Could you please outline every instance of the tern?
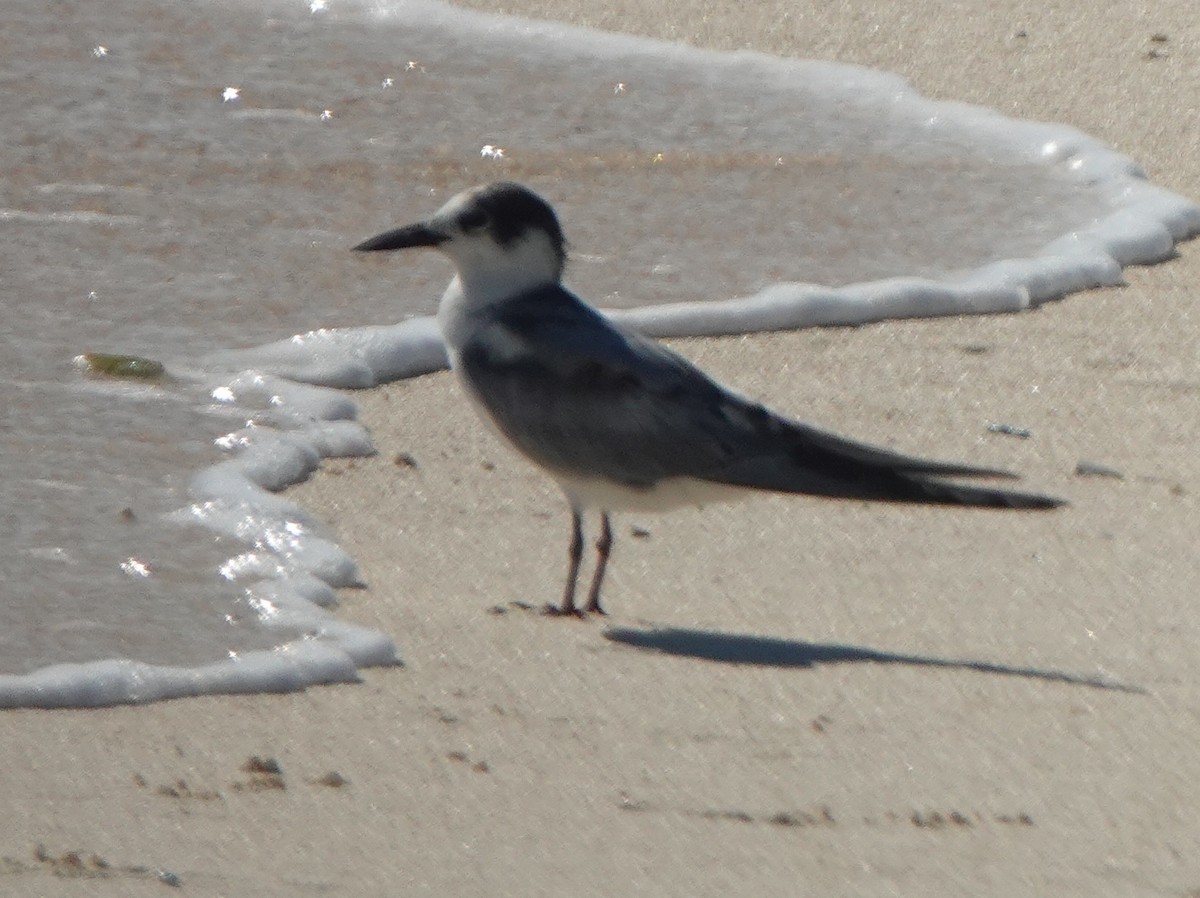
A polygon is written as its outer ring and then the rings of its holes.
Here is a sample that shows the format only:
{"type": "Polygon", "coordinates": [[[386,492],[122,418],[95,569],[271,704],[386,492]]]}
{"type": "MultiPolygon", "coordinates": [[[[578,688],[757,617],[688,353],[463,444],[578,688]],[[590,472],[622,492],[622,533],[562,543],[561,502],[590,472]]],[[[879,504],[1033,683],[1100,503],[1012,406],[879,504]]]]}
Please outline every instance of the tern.
{"type": "Polygon", "coordinates": [[[572,512],[568,571],[560,605],[547,609],[565,615],[604,614],[599,597],[613,542],[610,512],[661,511],[766,491],[845,499],[1025,510],[1051,509],[1065,503],[1049,496],[953,483],[948,477],[1013,478],[1009,472],[963,464],[924,460],[845,439],[776,413],[719,384],[686,359],[650,339],[618,325],[562,286],[567,244],[555,212],[547,202],[523,185],[500,181],[455,195],[428,220],[382,233],[353,247],[360,252],[432,247],[447,255],[457,270],[439,303],[438,320],[453,371],[482,417],[558,483],[572,512]],[[599,512],[601,529],[596,544],[596,565],[583,608],[574,601],[583,547],[584,512],[599,512]]]}

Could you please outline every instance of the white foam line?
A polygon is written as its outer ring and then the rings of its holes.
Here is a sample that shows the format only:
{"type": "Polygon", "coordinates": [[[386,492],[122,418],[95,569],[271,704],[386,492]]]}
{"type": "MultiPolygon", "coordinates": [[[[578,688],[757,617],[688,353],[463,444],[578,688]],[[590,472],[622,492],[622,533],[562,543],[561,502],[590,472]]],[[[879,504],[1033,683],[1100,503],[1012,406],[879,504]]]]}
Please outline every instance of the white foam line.
{"type": "MultiPolygon", "coordinates": [[[[1077,291],[1121,284],[1123,266],[1155,263],[1171,257],[1176,243],[1200,232],[1200,206],[1147,182],[1139,165],[1092,138],[1066,126],[1013,121],[989,109],[922,98],[899,76],[841,65],[840,89],[853,94],[885,94],[908,115],[925,115],[930,131],[970,132],[1005,150],[1014,162],[1035,162],[1056,169],[1064,177],[1102,188],[1114,211],[1088,226],[1060,235],[1031,257],[1001,260],[944,280],[901,277],[839,287],[797,283],[776,283],[750,296],[614,311],[612,317],[654,336],[700,336],[820,326],[855,325],[900,318],[1019,312],[1077,291]]],[[[228,382],[235,392],[272,392],[271,402],[294,410],[282,416],[283,432],[266,439],[260,431],[233,460],[199,475],[192,485],[205,526],[272,549],[273,555],[244,559],[241,571],[260,576],[249,592],[277,611],[280,621],[303,622],[326,613],[320,606],[333,601],[331,586],[353,581],[358,571],[336,546],[310,534],[304,512],[272,492],[305,478],[323,456],[369,452],[369,440],[343,442],[332,437],[334,418],[353,418],[321,396],[320,387],[363,388],[444,368],[448,361],[434,318],[420,316],[392,326],[315,331],[254,349],[214,354],[204,361],[209,370],[255,369],[228,382]]],[[[755,67],[762,77],[788,86],[818,65],[826,78],[832,64],[780,60],[751,52],[723,56],[646,39],[594,34],[555,24],[479,16],[433,5],[458,30],[482,29],[542,39],[560,49],[572,38],[615,55],[650,50],[657,55],[755,67]]],[[[355,638],[367,642],[355,655],[394,663],[394,650],[376,634],[339,632],[329,624],[322,634],[349,649],[355,638]]]]}
{"type": "Polygon", "coordinates": [[[270,108],[262,108],[260,109],[242,109],[231,113],[230,117],[247,121],[307,121],[316,122],[320,121],[320,113],[298,109],[270,108]]]}
{"type": "MultiPolygon", "coordinates": [[[[305,634],[278,648],[187,670],[120,660],[48,667],[27,676],[0,676],[0,706],[87,706],[146,701],[206,693],[284,691],[319,683],[356,680],[359,666],[398,664],[393,641],[379,632],[337,621],[327,609],[335,604],[334,587],[359,583],[357,564],[321,532],[321,525],[277,491],[308,477],[324,457],[373,453],[368,433],[357,423],[354,403],[331,388],[363,388],[444,368],[447,356],[433,318],[414,318],[398,325],[313,332],[251,350],[215,354],[204,361],[205,372],[244,372],[230,375],[200,374],[216,402],[253,415],[251,424],[222,438],[230,458],[197,474],[191,485],[194,504],[175,515],[242,541],[249,548],[224,566],[225,576],[245,585],[247,599],[265,625],[305,634]]],[[[624,310],[611,315],[654,336],[714,335],[817,326],[854,325],[894,318],[1022,311],[1079,290],[1120,284],[1122,267],[1169,259],[1178,242],[1200,233],[1200,206],[1147,182],[1139,165],[1085,134],[1066,126],[1014,121],[988,109],[921,98],[904,78],[859,67],[781,59],[750,52],[723,54],[631,36],[601,34],[560,24],[489,16],[414,0],[399,8],[406,15],[442,22],[463,33],[482,32],[536,42],[548,52],[577,53],[582,45],[596,56],[653,55],[704,69],[717,83],[731,71],[749,72],[765,86],[787,89],[816,80],[856,102],[868,99],[889,114],[922,115],[931,137],[972,133],[1021,162],[1037,161],[1083,183],[1101,187],[1114,210],[1090,225],[1061,235],[1029,258],[1001,260],[946,280],[895,278],[837,288],[803,283],[777,283],[751,296],[624,310]]],[[[90,212],[40,213],[0,209],[0,221],[125,224],[136,219],[90,212]]]]}
{"type": "Polygon", "coordinates": [[[191,669],[147,664],[122,658],[77,664],[52,665],[26,676],[0,675],[0,708],[27,707],[44,708],[105,706],[124,703],[139,703],[213,693],[248,693],[293,691],[317,684],[357,681],[358,677],[355,659],[334,645],[316,640],[304,640],[270,651],[256,652],[191,669]]]}
{"type": "Polygon", "coordinates": [[[141,220],[134,216],[85,211],[36,212],[14,209],[0,209],[0,221],[9,221],[41,224],[52,223],[85,224],[89,225],[98,224],[110,225],[119,224],[135,224],[141,220]]]}
{"type": "Polygon", "coordinates": [[[35,189],[39,193],[47,194],[64,193],[76,193],[84,195],[102,195],[112,193],[148,194],[150,190],[144,187],[98,183],[64,182],[52,182],[38,185],[35,189]]]}

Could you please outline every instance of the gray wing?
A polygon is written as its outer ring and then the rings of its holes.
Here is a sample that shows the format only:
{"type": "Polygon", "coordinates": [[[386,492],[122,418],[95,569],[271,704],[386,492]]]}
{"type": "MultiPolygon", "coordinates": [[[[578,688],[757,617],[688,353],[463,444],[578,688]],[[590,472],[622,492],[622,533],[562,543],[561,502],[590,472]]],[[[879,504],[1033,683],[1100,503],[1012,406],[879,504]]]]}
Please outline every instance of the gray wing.
{"type": "Polygon", "coordinates": [[[634,488],[648,488],[662,479],[681,476],[766,490],[893,501],[1037,507],[1059,504],[1044,497],[941,483],[930,476],[1011,477],[1005,472],[957,464],[927,461],[856,443],[784,418],[721,387],[692,364],[654,341],[621,330],[562,288],[544,288],[505,303],[480,325],[458,354],[463,373],[501,431],[527,456],[552,470],[607,479],[634,488]]]}

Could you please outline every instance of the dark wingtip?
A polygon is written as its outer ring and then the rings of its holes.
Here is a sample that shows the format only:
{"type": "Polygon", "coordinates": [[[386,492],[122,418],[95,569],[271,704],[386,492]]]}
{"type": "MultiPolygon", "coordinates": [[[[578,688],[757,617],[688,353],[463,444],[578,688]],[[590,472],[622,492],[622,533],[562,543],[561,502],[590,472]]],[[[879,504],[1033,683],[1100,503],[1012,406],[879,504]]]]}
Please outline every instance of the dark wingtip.
{"type": "Polygon", "coordinates": [[[948,484],[938,484],[938,495],[955,503],[970,506],[1039,511],[1052,510],[1069,505],[1068,501],[1061,498],[1039,494],[1002,490],[993,490],[948,484]]]}
{"type": "Polygon", "coordinates": [[[1014,494],[1014,504],[1009,507],[1037,510],[1050,510],[1066,506],[1071,504],[1066,500],[1055,497],[1032,494],[1018,494],[1014,494]]]}
{"type": "Polygon", "coordinates": [[[352,249],[359,252],[396,250],[420,247],[435,247],[446,241],[446,236],[423,223],[418,223],[393,230],[375,236],[355,245],[352,249]]]}

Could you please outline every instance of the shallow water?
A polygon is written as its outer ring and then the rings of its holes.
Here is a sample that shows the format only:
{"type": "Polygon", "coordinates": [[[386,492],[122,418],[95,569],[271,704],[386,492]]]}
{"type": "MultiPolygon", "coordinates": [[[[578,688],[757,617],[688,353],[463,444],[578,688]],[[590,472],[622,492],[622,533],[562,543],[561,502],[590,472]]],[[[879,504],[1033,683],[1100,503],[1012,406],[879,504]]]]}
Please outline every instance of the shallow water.
{"type": "MultiPolygon", "coordinates": [[[[271,649],[303,633],[337,641],[316,620],[273,615],[241,570],[288,556],[267,535],[235,518],[198,528],[204,513],[169,514],[210,497],[193,475],[227,457],[216,440],[283,405],[276,384],[220,393],[222,350],[257,345],[319,328],[387,324],[432,311],[449,272],[443,260],[421,255],[385,273],[347,251],[360,238],[428,214],[463,186],[501,177],[527,181],[558,207],[574,252],[569,279],[582,294],[610,308],[750,296],[781,281],[846,286],[898,276],[950,279],[996,260],[1031,256],[1062,235],[1094,226],[1118,208],[1123,190],[1102,178],[1080,176],[1069,161],[998,138],[996,121],[928,112],[899,80],[851,68],[707,54],[629,39],[599,41],[565,29],[507,24],[431,6],[337,3],[314,14],[305,3],[119,0],[54,4],[12,0],[0,40],[8,102],[0,142],[0,297],[5,321],[0,498],[0,674],[26,674],[52,664],[115,659],[188,667],[271,649]],[[83,351],[128,352],[164,360],[173,376],[151,384],[86,377],[71,360],[83,351]],[[258,555],[240,567],[227,562],[247,550],[258,555]],[[503,148],[501,159],[480,155],[484,145],[503,148]]],[[[290,506],[280,512],[283,530],[320,538],[333,536],[290,506]]],[[[11,681],[0,682],[0,703],[37,703],[11,681]]],[[[259,687],[200,678],[187,691],[259,687]]],[[[387,657],[387,634],[355,662],[387,657]]],[[[69,684],[90,674],[74,669],[58,701],[75,704],[69,684]]]]}

